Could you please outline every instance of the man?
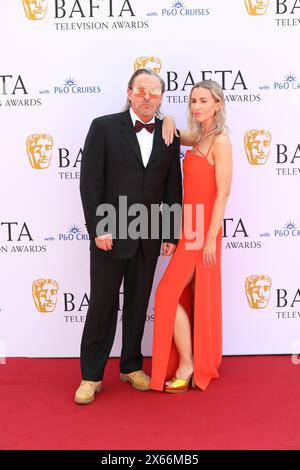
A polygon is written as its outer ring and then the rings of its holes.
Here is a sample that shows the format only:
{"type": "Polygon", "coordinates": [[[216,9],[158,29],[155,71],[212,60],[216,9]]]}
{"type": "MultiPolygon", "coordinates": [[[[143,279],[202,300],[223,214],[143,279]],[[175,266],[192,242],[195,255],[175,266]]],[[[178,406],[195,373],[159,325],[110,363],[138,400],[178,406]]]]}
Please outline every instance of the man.
{"type": "MultiPolygon", "coordinates": [[[[124,301],[122,321],[122,347],[120,363],[120,379],[131,383],[133,387],[139,390],[150,390],[150,379],[142,370],[143,357],[141,353],[141,346],[147,310],[155,269],[161,246],[161,223],[158,238],[124,237],[114,237],[103,230],[99,234],[99,222],[104,219],[96,215],[97,207],[109,203],[116,209],[117,220],[124,215],[118,204],[120,195],[127,198],[128,205],[143,204],[150,214],[152,205],[166,204],[171,205],[176,204],[180,207],[182,195],[179,150],[179,139],[175,140],[172,145],[166,146],[162,138],[162,122],[155,117],[159,110],[165,88],[163,80],[153,71],[146,69],[139,69],[132,76],[128,85],[127,96],[129,109],[124,112],[98,118],[93,121],[86,140],[82,156],[80,189],[87,227],[91,240],[91,287],[90,302],[81,343],[81,361],[82,381],[75,395],[75,403],[86,404],[93,401],[95,393],[101,390],[104,371],[114,340],[118,310],[119,290],[124,276],[124,301]]],[[[175,228],[169,238],[164,240],[162,247],[162,255],[171,255],[176,247],[178,233],[175,228]]],[[[128,229],[133,217],[128,217],[127,225],[128,229]]],[[[116,232],[125,228],[117,226],[116,232]]]]}

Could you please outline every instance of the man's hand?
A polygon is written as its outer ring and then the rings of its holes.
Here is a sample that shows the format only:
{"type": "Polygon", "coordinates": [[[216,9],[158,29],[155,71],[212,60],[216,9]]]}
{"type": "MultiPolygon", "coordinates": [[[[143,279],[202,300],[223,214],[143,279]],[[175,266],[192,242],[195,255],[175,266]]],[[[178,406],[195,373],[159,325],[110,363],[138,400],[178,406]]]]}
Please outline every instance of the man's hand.
{"type": "Polygon", "coordinates": [[[106,235],[99,236],[95,238],[95,242],[97,247],[102,250],[107,251],[112,250],[113,243],[112,238],[112,234],[104,234],[106,235]]]}
{"type": "Polygon", "coordinates": [[[161,255],[164,256],[169,256],[173,254],[176,248],[176,245],[168,242],[164,242],[162,245],[162,250],[161,255]]]}

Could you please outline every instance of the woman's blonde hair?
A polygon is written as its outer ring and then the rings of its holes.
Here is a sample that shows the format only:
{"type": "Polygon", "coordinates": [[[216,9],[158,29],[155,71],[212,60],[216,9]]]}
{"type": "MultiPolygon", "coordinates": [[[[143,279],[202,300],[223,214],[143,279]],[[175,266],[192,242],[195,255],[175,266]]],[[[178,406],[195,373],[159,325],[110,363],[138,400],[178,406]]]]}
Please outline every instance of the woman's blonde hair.
{"type": "Polygon", "coordinates": [[[221,102],[221,106],[219,110],[215,112],[212,125],[212,129],[207,136],[212,134],[217,135],[223,132],[227,133],[227,127],[225,123],[226,119],[225,102],[224,96],[222,88],[218,82],[211,80],[203,80],[205,81],[197,82],[192,88],[189,96],[188,107],[188,124],[190,132],[197,135],[197,141],[202,137],[203,131],[202,126],[196,120],[191,110],[191,103],[192,95],[193,91],[197,88],[204,88],[210,91],[212,95],[216,102],[221,102]]]}

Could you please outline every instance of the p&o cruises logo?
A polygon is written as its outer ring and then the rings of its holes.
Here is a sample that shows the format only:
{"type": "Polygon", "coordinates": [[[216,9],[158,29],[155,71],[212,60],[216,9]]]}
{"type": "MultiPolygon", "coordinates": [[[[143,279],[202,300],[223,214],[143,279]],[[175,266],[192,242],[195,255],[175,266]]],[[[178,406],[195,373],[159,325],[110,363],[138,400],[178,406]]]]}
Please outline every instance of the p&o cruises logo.
{"type": "Polygon", "coordinates": [[[285,224],[285,226],[280,229],[275,229],[274,234],[275,237],[285,238],[290,237],[299,237],[300,235],[300,230],[295,223],[290,220],[290,221],[285,224]]]}
{"type": "Polygon", "coordinates": [[[289,73],[281,80],[276,81],[271,84],[271,86],[267,84],[260,86],[259,89],[263,90],[267,90],[274,89],[275,91],[282,92],[290,91],[291,92],[299,92],[300,90],[300,82],[297,78],[295,74],[291,73],[289,73]]]}
{"type": "Polygon", "coordinates": [[[87,233],[82,233],[82,229],[78,226],[74,224],[70,226],[67,233],[59,233],[58,237],[59,241],[76,241],[74,240],[80,241],[84,241],[89,240],[89,237],[87,233]]]}
{"type": "Polygon", "coordinates": [[[196,16],[206,16],[210,14],[210,8],[196,8],[190,4],[190,2],[186,6],[186,2],[180,1],[174,1],[169,7],[163,8],[159,11],[148,12],[146,16],[151,16],[174,17],[188,17],[188,18],[196,16]]]}
{"type": "Polygon", "coordinates": [[[54,89],[54,94],[84,94],[88,93],[97,94],[101,92],[101,87],[98,85],[88,85],[82,86],[78,85],[76,81],[72,78],[69,78],[65,81],[63,86],[55,86],[54,89]]]}
{"type": "Polygon", "coordinates": [[[300,230],[295,223],[291,220],[290,221],[280,228],[276,228],[272,231],[266,232],[260,234],[260,237],[269,237],[273,236],[278,239],[285,240],[288,238],[291,239],[295,238],[300,236],[300,230]]]}
{"type": "Polygon", "coordinates": [[[274,86],[273,84],[275,90],[295,90],[299,91],[300,89],[300,83],[296,76],[294,74],[290,73],[281,81],[275,82],[274,81],[274,86]]]}
{"type": "MultiPolygon", "coordinates": [[[[57,85],[53,87],[53,93],[57,95],[70,95],[97,94],[101,93],[101,88],[99,84],[92,84],[84,85],[78,84],[74,78],[69,77],[65,80],[63,84],[57,85]]],[[[46,89],[40,90],[40,94],[50,94],[52,90],[46,89]]]]}

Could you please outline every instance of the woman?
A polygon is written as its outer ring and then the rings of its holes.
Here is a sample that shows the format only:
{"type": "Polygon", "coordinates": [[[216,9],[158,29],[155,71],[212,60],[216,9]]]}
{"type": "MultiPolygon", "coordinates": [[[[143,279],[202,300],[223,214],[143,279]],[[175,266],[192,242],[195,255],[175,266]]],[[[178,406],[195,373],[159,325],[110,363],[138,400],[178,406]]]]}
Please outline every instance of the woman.
{"type": "MultiPolygon", "coordinates": [[[[221,285],[221,257],[222,221],[230,189],[232,173],[232,156],[230,140],[226,132],[225,119],[225,105],[223,91],[219,84],[213,81],[203,81],[194,85],[189,96],[188,112],[189,130],[180,132],[181,145],[192,146],[186,153],[183,163],[184,189],[182,232],[177,248],[156,290],[151,389],[172,393],[187,392],[190,383],[205,391],[211,379],[217,377],[222,354],[221,285]],[[195,236],[199,242],[199,232],[203,232],[204,238],[203,244],[195,243],[195,236]],[[192,240],[189,233],[196,225],[196,234],[192,240]],[[204,206],[204,216],[200,221],[199,216],[204,206]]],[[[164,138],[167,144],[171,142],[175,124],[172,117],[165,117],[164,138]]]]}

